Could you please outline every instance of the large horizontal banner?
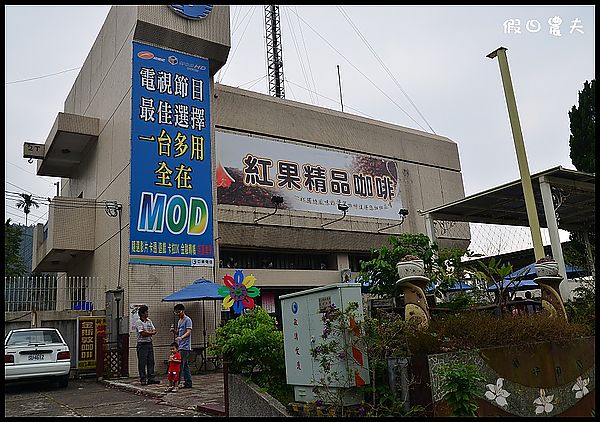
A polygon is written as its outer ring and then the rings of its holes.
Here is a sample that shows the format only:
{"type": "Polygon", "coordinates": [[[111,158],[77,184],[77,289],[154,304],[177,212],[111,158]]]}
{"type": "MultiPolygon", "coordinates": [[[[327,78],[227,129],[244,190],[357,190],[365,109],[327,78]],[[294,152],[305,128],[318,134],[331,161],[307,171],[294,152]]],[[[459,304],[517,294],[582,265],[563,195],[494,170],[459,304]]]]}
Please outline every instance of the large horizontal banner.
{"type": "Polygon", "coordinates": [[[216,177],[218,203],[273,208],[272,196],[283,196],[284,201],[279,208],[292,210],[339,214],[338,203],[349,205],[347,215],[377,218],[397,219],[401,203],[396,162],[357,154],[352,154],[264,138],[221,131],[216,131],[217,164],[216,177]]]}
{"type": "Polygon", "coordinates": [[[133,42],[131,144],[130,240],[129,263],[192,266],[212,266],[214,262],[212,213],[212,185],[209,94],[209,60],[173,51],[133,42]]]}

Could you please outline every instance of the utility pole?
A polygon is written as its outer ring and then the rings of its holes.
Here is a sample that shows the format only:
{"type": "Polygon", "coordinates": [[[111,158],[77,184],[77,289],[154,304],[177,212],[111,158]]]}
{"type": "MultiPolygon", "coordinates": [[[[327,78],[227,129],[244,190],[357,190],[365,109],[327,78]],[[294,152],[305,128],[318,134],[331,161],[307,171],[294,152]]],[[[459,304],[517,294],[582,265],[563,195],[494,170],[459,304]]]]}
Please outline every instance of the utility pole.
{"type": "Polygon", "coordinates": [[[491,59],[498,57],[500,70],[512,131],[524,195],[525,205],[533,243],[535,257],[536,261],[544,257],[544,252],[539,222],[528,164],[523,139],[514,93],[509,70],[505,47],[500,47],[486,56],[491,59]]]}
{"type": "Polygon", "coordinates": [[[343,107],[342,92],[341,81],[339,65],[337,65],[338,80],[340,95],[341,111],[344,112],[343,107]]]}
{"type": "Polygon", "coordinates": [[[265,5],[265,12],[266,43],[267,51],[267,59],[269,82],[269,91],[270,95],[280,98],[285,98],[284,86],[283,67],[279,10],[278,5],[265,5]]]}

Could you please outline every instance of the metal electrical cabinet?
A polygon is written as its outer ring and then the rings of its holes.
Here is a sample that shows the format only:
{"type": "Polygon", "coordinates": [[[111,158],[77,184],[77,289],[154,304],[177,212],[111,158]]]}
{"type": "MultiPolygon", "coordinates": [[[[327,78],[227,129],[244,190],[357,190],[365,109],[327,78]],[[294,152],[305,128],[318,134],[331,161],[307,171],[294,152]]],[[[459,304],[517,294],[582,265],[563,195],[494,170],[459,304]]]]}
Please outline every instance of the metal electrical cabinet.
{"type": "Polygon", "coordinates": [[[318,360],[313,359],[311,351],[318,346],[336,339],[340,345],[346,344],[346,349],[338,352],[345,352],[345,358],[333,359],[329,373],[338,375],[339,379],[329,383],[328,390],[343,398],[344,405],[356,404],[361,402],[363,398],[362,389],[349,389],[348,387],[361,386],[370,382],[366,350],[362,350],[360,339],[363,334],[344,336],[347,338],[338,338],[330,336],[326,339],[322,338],[324,326],[322,316],[326,308],[333,304],[337,309],[345,310],[351,302],[358,302],[356,321],[363,321],[364,315],[360,283],[337,283],[281,296],[282,315],[287,383],[294,387],[295,400],[299,402],[309,402],[324,398],[315,396],[313,389],[325,376],[318,360]]]}

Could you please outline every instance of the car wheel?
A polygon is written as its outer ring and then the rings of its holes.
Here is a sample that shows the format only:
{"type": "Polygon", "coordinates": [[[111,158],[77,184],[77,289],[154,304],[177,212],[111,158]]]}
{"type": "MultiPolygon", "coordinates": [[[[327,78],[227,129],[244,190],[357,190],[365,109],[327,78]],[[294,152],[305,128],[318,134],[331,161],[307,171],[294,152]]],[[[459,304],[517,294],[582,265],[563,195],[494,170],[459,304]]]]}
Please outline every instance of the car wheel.
{"type": "Polygon", "coordinates": [[[66,388],[68,385],[69,379],[69,375],[66,375],[59,377],[58,383],[60,388],[66,388]]]}

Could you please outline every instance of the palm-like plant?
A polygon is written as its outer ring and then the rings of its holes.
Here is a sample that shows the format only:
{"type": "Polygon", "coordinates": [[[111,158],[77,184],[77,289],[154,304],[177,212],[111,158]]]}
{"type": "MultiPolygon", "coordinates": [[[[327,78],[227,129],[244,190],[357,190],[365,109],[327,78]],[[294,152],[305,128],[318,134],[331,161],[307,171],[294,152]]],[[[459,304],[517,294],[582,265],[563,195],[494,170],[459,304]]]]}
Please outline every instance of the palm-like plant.
{"type": "Polygon", "coordinates": [[[25,214],[25,224],[27,227],[27,218],[32,206],[39,208],[39,204],[37,203],[38,202],[31,197],[34,195],[22,193],[18,195],[23,199],[19,199],[16,204],[17,208],[23,208],[23,210],[25,214]]]}

